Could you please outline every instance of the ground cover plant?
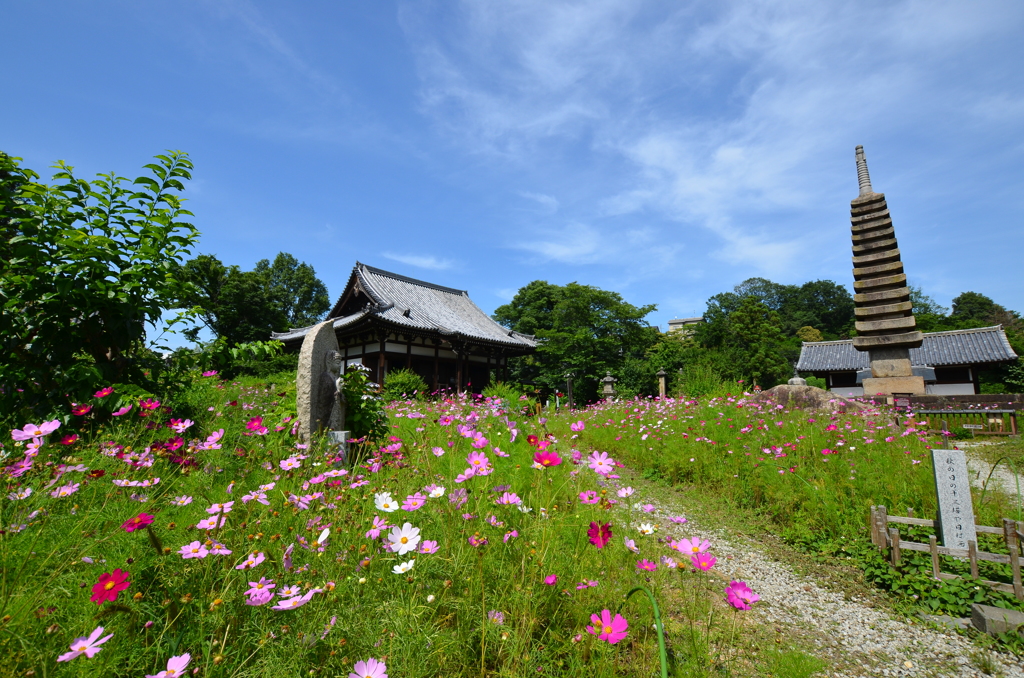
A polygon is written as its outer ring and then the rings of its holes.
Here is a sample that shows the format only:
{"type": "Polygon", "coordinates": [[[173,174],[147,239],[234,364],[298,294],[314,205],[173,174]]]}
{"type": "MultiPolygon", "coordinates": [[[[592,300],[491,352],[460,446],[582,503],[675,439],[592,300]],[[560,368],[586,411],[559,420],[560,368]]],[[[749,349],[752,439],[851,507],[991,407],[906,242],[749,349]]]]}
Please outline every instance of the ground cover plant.
{"type": "MultiPolygon", "coordinates": [[[[967,617],[972,603],[978,602],[1015,609],[1024,608],[1012,595],[995,592],[971,579],[967,562],[943,557],[943,571],[966,576],[961,580],[935,582],[928,554],[904,551],[901,566],[896,570],[869,544],[868,519],[870,505],[887,505],[891,514],[935,516],[936,500],[930,449],[952,443],[925,431],[925,422],[883,408],[844,413],[838,400],[834,410],[810,414],[740,392],[703,399],[645,399],[596,405],[581,415],[586,427],[584,444],[615,451],[616,457],[651,476],[681,486],[713,503],[763,518],[788,542],[826,558],[849,560],[857,564],[874,584],[893,592],[912,606],[967,617]]],[[[976,523],[999,526],[1002,518],[1018,515],[1013,499],[997,492],[975,492],[973,498],[976,523]]],[[[980,579],[1011,582],[1010,566],[986,562],[980,566],[980,579]]],[[[995,535],[979,535],[979,550],[1006,554],[1005,544],[995,535]]],[[[926,542],[933,529],[900,526],[903,538],[926,542]]],[[[1023,649],[1015,642],[1010,649],[1023,649]]]]}
{"type": "Polygon", "coordinates": [[[459,397],[389,404],[384,436],[354,442],[347,464],[318,442],[305,447],[294,437],[294,389],[289,385],[225,382],[209,372],[171,402],[148,397],[127,405],[110,386],[56,419],[17,425],[4,445],[4,486],[0,506],[0,652],[5,658],[0,672],[15,675],[173,676],[189,672],[212,676],[323,675],[649,675],[660,673],[663,658],[674,675],[758,675],[764,671],[743,649],[753,636],[741,614],[760,598],[743,583],[715,577],[713,545],[696,539],[661,539],[666,525],[686,525],[684,516],[661,516],[631,500],[633,489],[622,484],[614,456],[582,445],[587,424],[570,416],[521,418],[499,399],[459,397]],[[660,617],[651,603],[667,605],[660,617]],[[670,640],[662,653],[663,627],[670,640]]]}

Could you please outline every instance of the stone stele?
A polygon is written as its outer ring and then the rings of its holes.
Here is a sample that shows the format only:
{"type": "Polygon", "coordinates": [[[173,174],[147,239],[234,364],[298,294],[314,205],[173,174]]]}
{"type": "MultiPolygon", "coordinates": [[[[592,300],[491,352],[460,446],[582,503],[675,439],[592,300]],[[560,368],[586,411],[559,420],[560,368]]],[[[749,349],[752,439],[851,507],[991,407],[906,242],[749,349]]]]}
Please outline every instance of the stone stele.
{"type": "Polygon", "coordinates": [[[345,408],[343,393],[340,389],[340,379],[343,369],[344,358],[340,352],[332,321],[328,320],[316,326],[306,334],[301,347],[297,375],[297,407],[300,440],[308,443],[313,435],[321,431],[339,431],[344,428],[345,408]]]}

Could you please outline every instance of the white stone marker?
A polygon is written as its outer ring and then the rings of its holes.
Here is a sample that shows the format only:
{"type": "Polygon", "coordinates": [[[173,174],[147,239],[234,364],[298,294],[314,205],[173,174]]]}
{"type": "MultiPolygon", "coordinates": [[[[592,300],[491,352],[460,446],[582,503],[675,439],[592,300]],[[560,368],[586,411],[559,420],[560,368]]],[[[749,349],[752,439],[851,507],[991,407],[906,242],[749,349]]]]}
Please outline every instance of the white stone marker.
{"type": "Polygon", "coordinates": [[[968,550],[968,541],[977,541],[965,453],[961,450],[945,449],[933,449],[932,453],[938,504],[938,525],[943,545],[948,548],[968,550]]]}

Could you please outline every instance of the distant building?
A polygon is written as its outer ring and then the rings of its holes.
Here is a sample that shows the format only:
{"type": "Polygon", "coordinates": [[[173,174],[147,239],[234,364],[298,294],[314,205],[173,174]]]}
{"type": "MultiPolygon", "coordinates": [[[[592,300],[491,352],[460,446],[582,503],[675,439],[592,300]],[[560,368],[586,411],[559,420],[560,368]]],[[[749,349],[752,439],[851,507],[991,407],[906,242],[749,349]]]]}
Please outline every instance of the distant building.
{"type": "MultiPolygon", "coordinates": [[[[920,347],[908,349],[914,375],[923,377],[927,394],[939,395],[963,395],[979,393],[978,370],[1015,360],[1017,356],[1011,347],[1001,325],[983,328],[929,333],[923,333],[923,342],[920,347]]],[[[825,379],[829,390],[845,396],[864,396],[863,380],[871,377],[869,353],[854,348],[853,340],[804,342],[796,369],[825,379]]]]}
{"type": "MultiPolygon", "coordinates": [[[[374,268],[357,262],[344,291],[329,314],[347,365],[361,364],[369,369],[375,382],[382,383],[389,370],[401,368],[413,369],[432,389],[445,388],[478,392],[488,384],[493,375],[503,379],[508,358],[534,352],[537,343],[534,337],[511,331],[499,325],[470,300],[468,292],[442,286],[374,268]]],[[[272,338],[284,342],[288,350],[298,350],[310,327],[272,334],[272,338]]]]}
{"type": "Polygon", "coordinates": [[[677,331],[687,335],[691,334],[694,330],[696,325],[704,322],[703,317],[694,317],[690,318],[673,319],[668,321],[668,332],[675,332],[677,331]]]}

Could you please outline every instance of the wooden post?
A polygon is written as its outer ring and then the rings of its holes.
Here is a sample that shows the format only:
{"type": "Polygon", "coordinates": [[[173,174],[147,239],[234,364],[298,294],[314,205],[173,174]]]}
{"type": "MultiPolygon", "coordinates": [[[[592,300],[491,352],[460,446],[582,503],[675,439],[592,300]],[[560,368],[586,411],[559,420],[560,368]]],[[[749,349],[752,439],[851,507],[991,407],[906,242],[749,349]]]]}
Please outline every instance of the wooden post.
{"type": "Polygon", "coordinates": [[[890,528],[888,532],[891,543],[891,563],[893,567],[899,566],[901,558],[900,543],[900,534],[898,528],[890,528]]]}
{"type": "Polygon", "coordinates": [[[914,509],[910,507],[908,507],[907,512],[907,516],[913,519],[914,515],[914,509]]]}
{"type": "Polygon", "coordinates": [[[377,384],[382,387],[385,376],[385,351],[386,335],[381,335],[379,343],[379,350],[378,369],[376,379],[377,384]]]}
{"type": "Polygon", "coordinates": [[[873,504],[870,508],[870,538],[873,545],[877,547],[879,546],[877,512],[877,507],[873,504]]]}
{"type": "Polygon", "coordinates": [[[970,564],[971,576],[978,579],[979,574],[977,553],[978,555],[977,544],[975,540],[968,540],[968,555],[970,564]]]}
{"type": "Polygon", "coordinates": [[[435,344],[434,349],[433,382],[434,382],[433,387],[434,391],[436,391],[440,388],[439,381],[439,349],[437,344],[435,344]]]}
{"type": "Polygon", "coordinates": [[[1017,525],[1013,520],[1003,518],[1003,524],[1004,538],[1009,551],[1010,563],[1013,581],[1014,595],[1020,600],[1024,600],[1024,586],[1022,586],[1022,582],[1020,558],[1020,545],[1017,535],[1017,525]]]}
{"type": "Polygon", "coordinates": [[[887,511],[885,506],[878,506],[876,515],[877,521],[877,529],[879,536],[879,541],[878,545],[880,550],[884,550],[887,545],[888,524],[887,515],[887,511]]]}
{"type": "Polygon", "coordinates": [[[931,535],[929,539],[929,548],[931,556],[933,577],[937,580],[940,579],[940,563],[937,542],[937,538],[935,535],[931,535]]]}

